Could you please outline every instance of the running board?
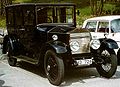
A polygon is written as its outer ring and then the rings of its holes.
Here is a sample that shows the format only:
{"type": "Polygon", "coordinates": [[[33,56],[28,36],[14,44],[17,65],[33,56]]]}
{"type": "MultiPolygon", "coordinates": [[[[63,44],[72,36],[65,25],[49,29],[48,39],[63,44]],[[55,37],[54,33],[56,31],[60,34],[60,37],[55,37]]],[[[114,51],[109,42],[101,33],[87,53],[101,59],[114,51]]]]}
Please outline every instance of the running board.
{"type": "Polygon", "coordinates": [[[33,59],[29,57],[21,55],[17,56],[18,57],[14,56],[11,57],[18,59],[19,59],[26,62],[33,64],[36,64],[34,65],[38,64],[38,60],[33,59]]]}

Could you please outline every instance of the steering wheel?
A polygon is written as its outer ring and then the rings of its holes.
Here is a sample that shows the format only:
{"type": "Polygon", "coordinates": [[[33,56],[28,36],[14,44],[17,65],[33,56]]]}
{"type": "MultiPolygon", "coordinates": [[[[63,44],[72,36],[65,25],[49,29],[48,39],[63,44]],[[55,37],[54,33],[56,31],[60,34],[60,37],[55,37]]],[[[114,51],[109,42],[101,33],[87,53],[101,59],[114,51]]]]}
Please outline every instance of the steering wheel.
{"type": "Polygon", "coordinates": [[[47,21],[48,23],[52,23],[52,19],[49,17],[47,17],[47,21]]]}

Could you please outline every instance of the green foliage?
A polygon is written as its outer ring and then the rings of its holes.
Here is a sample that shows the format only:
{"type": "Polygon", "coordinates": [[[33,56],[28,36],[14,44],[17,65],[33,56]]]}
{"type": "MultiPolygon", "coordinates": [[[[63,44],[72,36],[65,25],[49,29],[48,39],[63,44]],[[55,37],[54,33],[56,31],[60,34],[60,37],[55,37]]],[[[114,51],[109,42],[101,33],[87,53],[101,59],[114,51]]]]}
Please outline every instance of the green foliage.
{"type": "MultiPolygon", "coordinates": [[[[92,15],[91,14],[91,10],[90,6],[88,6],[86,7],[77,9],[80,10],[80,15],[79,16],[77,15],[76,19],[77,17],[77,25],[82,25],[82,24],[84,21],[85,20],[88,18],[90,18],[94,16],[92,15]]],[[[103,12],[104,11],[105,12],[106,11],[110,11],[112,13],[115,9],[115,5],[113,4],[104,4],[103,12]]],[[[106,15],[105,13],[104,15],[106,15]]]]}
{"type": "Polygon", "coordinates": [[[90,6],[88,6],[86,7],[78,9],[80,10],[80,14],[83,15],[91,15],[91,10],[90,6]]]}
{"type": "Polygon", "coordinates": [[[78,15],[80,16],[76,16],[77,25],[80,26],[81,26],[86,19],[93,17],[92,15],[78,15]]]}
{"type": "Polygon", "coordinates": [[[32,2],[32,0],[14,0],[13,3],[21,3],[32,2]]]}
{"type": "Polygon", "coordinates": [[[6,26],[6,22],[5,18],[0,18],[0,27],[5,28],[6,26]]]}
{"type": "Polygon", "coordinates": [[[114,11],[115,9],[115,5],[113,4],[104,4],[104,8],[102,8],[106,11],[111,10],[109,11],[114,11]]]}
{"type": "Polygon", "coordinates": [[[113,10],[115,7],[115,5],[113,4],[105,4],[104,6],[104,10],[113,10]]]}
{"type": "Polygon", "coordinates": [[[88,7],[77,9],[80,11],[80,15],[78,15],[76,16],[77,24],[78,25],[82,25],[83,21],[87,19],[88,18],[92,17],[91,14],[91,10],[90,6],[86,6],[88,7]]]}

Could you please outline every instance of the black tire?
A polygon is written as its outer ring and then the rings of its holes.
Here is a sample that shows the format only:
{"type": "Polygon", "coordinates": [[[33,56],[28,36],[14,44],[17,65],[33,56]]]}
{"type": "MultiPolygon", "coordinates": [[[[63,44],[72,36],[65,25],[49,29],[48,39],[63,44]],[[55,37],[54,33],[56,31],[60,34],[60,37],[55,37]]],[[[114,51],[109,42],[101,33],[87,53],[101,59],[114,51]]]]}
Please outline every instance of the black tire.
{"type": "Polygon", "coordinates": [[[103,62],[98,64],[97,64],[96,68],[99,74],[104,77],[106,78],[110,78],[111,77],[115,74],[117,67],[117,57],[114,51],[115,50],[109,49],[105,49],[101,51],[101,57],[103,62]]]}
{"type": "Polygon", "coordinates": [[[118,65],[120,65],[120,48],[117,53],[117,55],[118,65]]]}
{"type": "Polygon", "coordinates": [[[8,41],[7,48],[7,52],[8,58],[7,59],[10,66],[16,66],[17,60],[17,59],[12,57],[13,55],[14,54],[10,45],[8,41]]]}
{"type": "Polygon", "coordinates": [[[62,59],[53,51],[52,50],[48,50],[45,55],[44,64],[45,72],[48,79],[50,83],[57,86],[61,84],[64,77],[64,64],[62,59]]]}

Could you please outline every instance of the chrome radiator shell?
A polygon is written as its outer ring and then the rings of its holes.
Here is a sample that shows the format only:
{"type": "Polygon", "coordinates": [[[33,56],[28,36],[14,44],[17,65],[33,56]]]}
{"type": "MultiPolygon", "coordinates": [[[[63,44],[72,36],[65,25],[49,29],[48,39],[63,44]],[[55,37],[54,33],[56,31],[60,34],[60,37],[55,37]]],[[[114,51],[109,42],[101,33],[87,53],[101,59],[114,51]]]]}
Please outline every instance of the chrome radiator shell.
{"type": "Polygon", "coordinates": [[[77,51],[72,51],[72,54],[77,54],[86,53],[90,53],[90,45],[91,37],[89,31],[88,33],[84,32],[86,33],[71,33],[70,36],[70,41],[69,42],[73,41],[77,41],[79,44],[79,50],[77,51]]]}

